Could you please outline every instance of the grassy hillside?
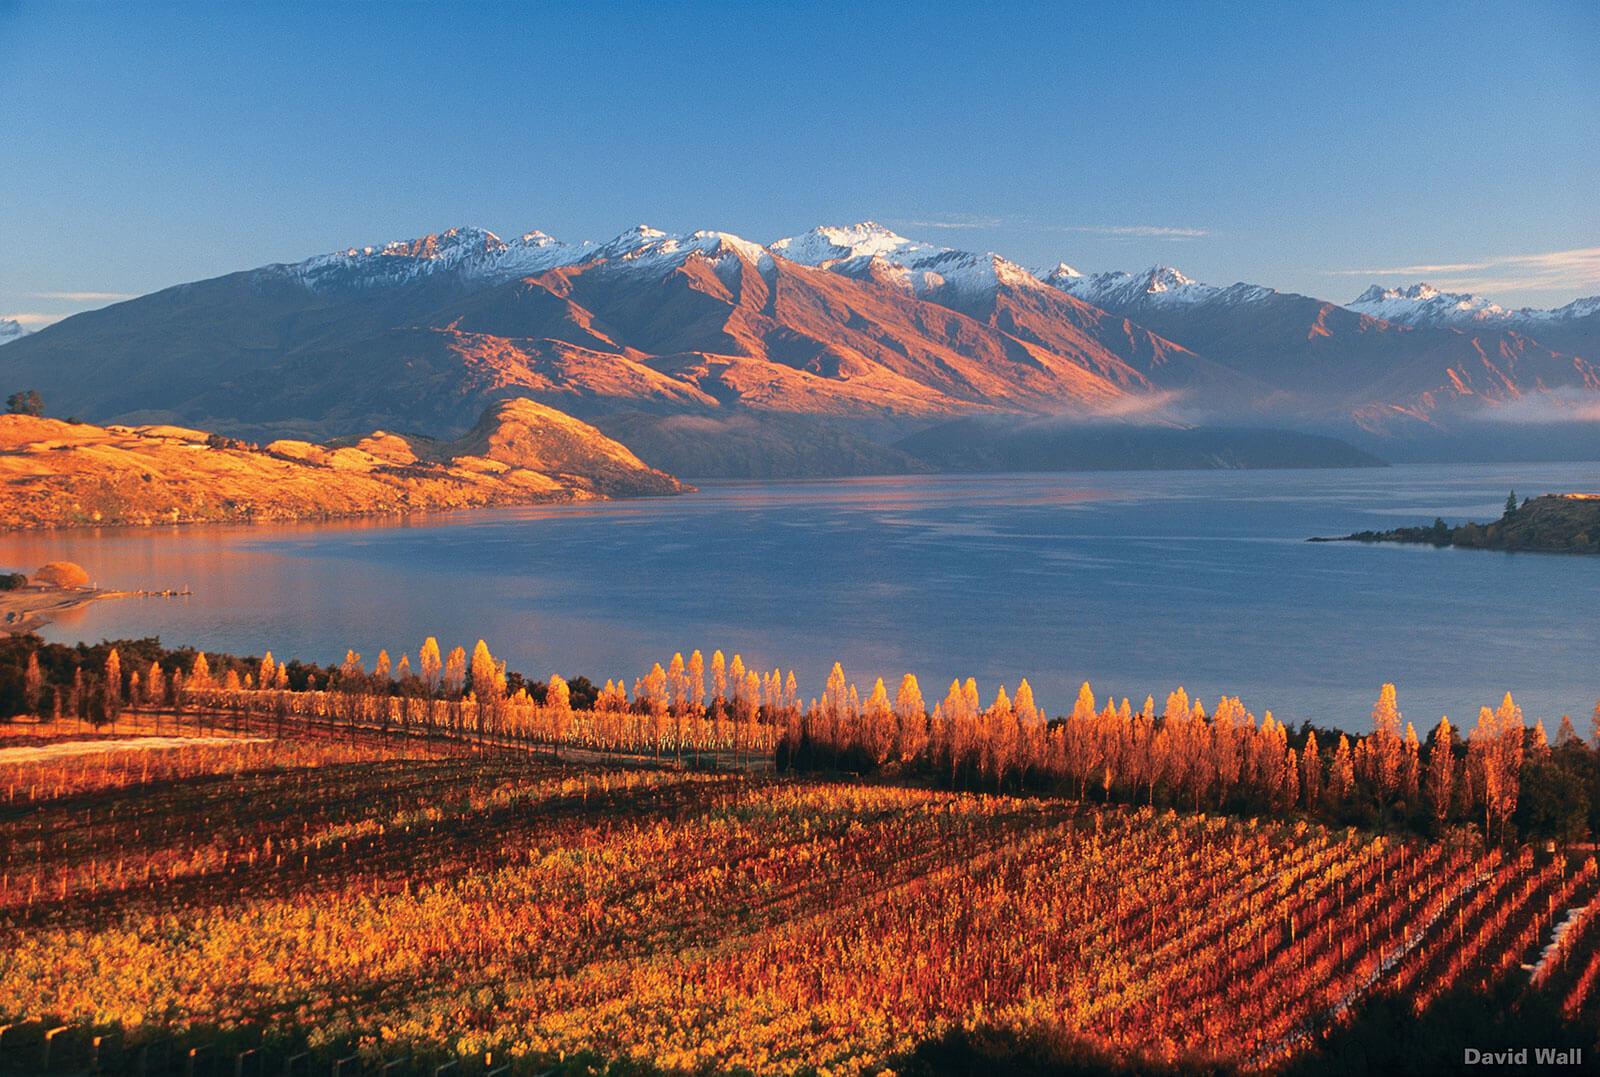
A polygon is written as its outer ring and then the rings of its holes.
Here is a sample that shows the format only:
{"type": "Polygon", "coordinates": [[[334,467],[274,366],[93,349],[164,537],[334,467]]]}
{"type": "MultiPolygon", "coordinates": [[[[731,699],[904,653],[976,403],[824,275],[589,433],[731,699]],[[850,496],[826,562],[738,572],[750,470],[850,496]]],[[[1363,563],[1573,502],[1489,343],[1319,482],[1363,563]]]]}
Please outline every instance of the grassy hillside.
{"type": "Polygon", "coordinates": [[[284,439],[261,446],[174,426],[102,427],[23,415],[0,415],[0,479],[8,493],[0,503],[0,528],[18,528],[212,521],[309,519],[672,493],[689,489],[670,476],[645,466],[624,447],[584,423],[532,401],[516,399],[496,403],[468,435],[454,442],[382,432],[323,445],[284,439]]]}

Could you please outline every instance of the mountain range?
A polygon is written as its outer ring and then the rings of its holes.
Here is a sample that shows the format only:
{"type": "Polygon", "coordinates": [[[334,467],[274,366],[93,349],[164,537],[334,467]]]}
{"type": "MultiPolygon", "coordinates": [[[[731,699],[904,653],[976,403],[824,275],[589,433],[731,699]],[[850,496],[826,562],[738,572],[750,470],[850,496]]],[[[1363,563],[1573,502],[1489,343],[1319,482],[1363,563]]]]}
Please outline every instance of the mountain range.
{"type": "MultiPolygon", "coordinates": [[[[1247,283],[1214,288],[1167,268],[1084,276],[1064,265],[1038,274],[1001,257],[920,244],[869,222],[845,228],[824,227],[764,246],[715,230],[676,235],[638,226],[603,244],[566,244],[538,231],[507,240],[473,227],[180,285],[84,314],[0,345],[0,384],[40,390],[51,411],[97,422],[186,424],[256,439],[333,436],[376,426],[452,438],[469,428],[492,401],[525,396],[591,423],[661,469],[691,476],[867,473],[953,466],[948,451],[929,452],[925,432],[941,426],[974,449],[971,465],[1018,455],[982,451],[985,438],[1007,436],[1020,420],[1097,427],[1098,467],[1171,457],[1173,429],[1249,429],[1250,453],[1229,455],[1202,437],[1212,462],[1259,458],[1270,429],[1349,438],[1379,456],[1404,456],[1406,447],[1451,439],[1492,454],[1498,417],[1583,420],[1600,404],[1600,299],[1581,300],[1556,312],[1514,311],[1424,288],[1367,292],[1348,307],[1247,283]]],[[[1574,453],[1593,440],[1593,423],[1567,421],[1574,453]]]]}

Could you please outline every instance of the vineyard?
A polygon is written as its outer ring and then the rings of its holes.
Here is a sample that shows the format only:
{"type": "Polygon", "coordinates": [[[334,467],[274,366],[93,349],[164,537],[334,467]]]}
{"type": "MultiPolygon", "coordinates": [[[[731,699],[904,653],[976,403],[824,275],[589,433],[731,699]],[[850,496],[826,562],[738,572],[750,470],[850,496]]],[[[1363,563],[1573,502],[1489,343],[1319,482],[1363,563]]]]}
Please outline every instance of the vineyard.
{"type": "MultiPolygon", "coordinates": [[[[1469,848],[1332,829],[1078,802],[811,780],[752,770],[569,764],[481,737],[399,738],[359,724],[337,739],[293,718],[257,716],[248,741],[0,765],[0,1072],[295,1073],[539,1073],[611,1063],[683,1071],[845,1074],[882,1072],[950,1029],[1049,1030],[1112,1060],[1268,1071],[1293,1061],[1368,999],[1394,991],[1420,1013],[1450,988],[1515,987],[1594,1027],[1600,1017],[1599,875],[1590,854],[1469,848]]],[[[729,743],[757,747],[763,733],[728,731],[729,743]]]]}

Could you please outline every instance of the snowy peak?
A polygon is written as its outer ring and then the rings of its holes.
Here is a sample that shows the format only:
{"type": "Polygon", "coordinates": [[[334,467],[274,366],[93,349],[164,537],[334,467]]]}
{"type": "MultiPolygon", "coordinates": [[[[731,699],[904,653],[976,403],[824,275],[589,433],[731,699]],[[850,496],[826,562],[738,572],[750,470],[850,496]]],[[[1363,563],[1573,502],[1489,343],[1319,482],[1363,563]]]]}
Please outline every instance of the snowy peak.
{"type": "Polygon", "coordinates": [[[771,266],[771,257],[764,247],[724,232],[702,231],[680,236],[640,224],[602,245],[589,242],[568,245],[536,229],[508,242],[481,228],[456,228],[440,234],[373,247],[351,248],[288,266],[269,267],[293,275],[314,291],[384,288],[407,284],[442,274],[454,274],[464,280],[494,285],[563,266],[602,261],[635,268],[683,261],[697,251],[720,268],[730,256],[763,268],[771,266]]]}
{"type": "Polygon", "coordinates": [[[1395,323],[1421,327],[1443,327],[1463,329],[1528,329],[1584,318],[1600,312],[1600,296],[1583,298],[1553,310],[1526,308],[1508,310],[1484,297],[1472,294],[1444,292],[1426,283],[1420,282],[1407,287],[1386,289],[1374,284],[1345,307],[1350,310],[1395,323]]]}
{"type": "Polygon", "coordinates": [[[1146,291],[1152,293],[1172,290],[1197,283],[1171,267],[1159,266],[1151,268],[1146,277],[1146,291]]]}
{"type": "Polygon", "coordinates": [[[1504,321],[1509,314],[1505,309],[1483,297],[1469,294],[1444,292],[1426,283],[1419,283],[1403,288],[1385,289],[1378,285],[1371,286],[1354,301],[1345,305],[1347,309],[1389,322],[1417,326],[1473,326],[1504,321]]]}
{"type": "Polygon", "coordinates": [[[11,319],[0,319],[0,345],[19,338],[27,333],[20,323],[11,319]]]}
{"type": "Polygon", "coordinates": [[[697,231],[686,235],[675,235],[640,225],[593,251],[584,261],[613,261],[626,264],[645,265],[682,262],[696,252],[720,267],[731,257],[761,268],[771,266],[771,257],[766,248],[731,234],[708,230],[697,231]]]}
{"type": "Polygon", "coordinates": [[[442,273],[456,273],[468,279],[506,279],[568,263],[582,257],[591,245],[569,246],[535,230],[508,243],[485,229],[461,227],[415,239],[388,243],[380,247],[350,248],[279,268],[315,291],[382,288],[410,283],[442,273]]]}
{"type": "Polygon", "coordinates": [[[1203,302],[1214,298],[1225,290],[1194,281],[1175,269],[1165,266],[1155,266],[1138,275],[1117,271],[1085,276],[1074,272],[1063,264],[1046,277],[1046,283],[1079,299],[1097,306],[1129,306],[1141,304],[1171,305],[1203,302]]]}
{"type": "Polygon", "coordinates": [[[823,226],[798,236],[779,240],[769,247],[772,253],[796,262],[863,279],[871,279],[894,286],[916,297],[979,301],[993,297],[999,284],[1040,287],[1040,281],[1024,268],[992,252],[976,253],[931,245],[905,238],[876,223],[869,221],[842,227],[823,226]]]}
{"type": "Polygon", "coordinates": [[[881,258],[893,264],[903,265],[922,256],[942,253],[945,249],[907,239],[871,221],[866,221],[843,227],[822,226],[796,237],[781,239],[771,245],[771,252],[793,261],[825,269],[833,264],[860,258],[881,258]]]}
{"type": "Polygon", "coordinates": [[[1551,318],[1557,320],[1573,320],[1592,316],[1600,314],[1600,296],[1592,296],[1578,299],[1564,306],[1547,312],[1551,318]]]}
{"type": "Polygon", "coordinates": [[[1082,279],[1084,275],[1064,262],[1059,262],[1053,269],[1040,277],[1043,282],[1057,287],[1059,282],[1064,282],[1076,279],[1082,279]]]}

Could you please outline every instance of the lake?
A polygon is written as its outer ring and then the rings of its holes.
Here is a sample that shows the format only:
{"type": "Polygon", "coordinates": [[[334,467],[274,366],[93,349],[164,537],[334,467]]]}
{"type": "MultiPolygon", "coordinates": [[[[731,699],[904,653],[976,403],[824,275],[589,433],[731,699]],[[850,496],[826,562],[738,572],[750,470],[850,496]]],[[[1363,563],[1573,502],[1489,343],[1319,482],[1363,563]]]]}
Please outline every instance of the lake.
{"type": "Polygon", "coordinates": [[[676,651],[740,652],[749,668],[795,670],[805,696],[818,695],[835,659],[865,694],[880,675],[893,691],[902,672],[915,672],[931,705],[954,678],[977,677],[985,703],[1026,676],[1050,713],[1069,708],[1081,682],[1140,704],[1182,685],[1211,707],[1221,694],[1238,695],[1252,712],[1364,730],[1382,682],[1396,683],[1402,709],[1423,735],[1444,714],[1467,725],[1508,691],[1553,734],[1563,713],[1585,734],[1600,687],[1600,558],[1304,541],[1308,536],[1500,516],[1506,495],[1600,489],[1600,464],[1533,464],[1304,471],[1128,472],[906,477],[712,485],[684,497],[341,524],[127,529],[0,536],[0,565],[28,571],[53,558],[83,563],[99,586],[120,589],[193,588],[192,598],[101,601],[45,630],[54,641],[160,635],[167,644],[335,663],[352,647],[371,665],[381,648],[413,656],[425,635],[470,649],[478,637],[526,676],[637,677],[676,651]]]}

